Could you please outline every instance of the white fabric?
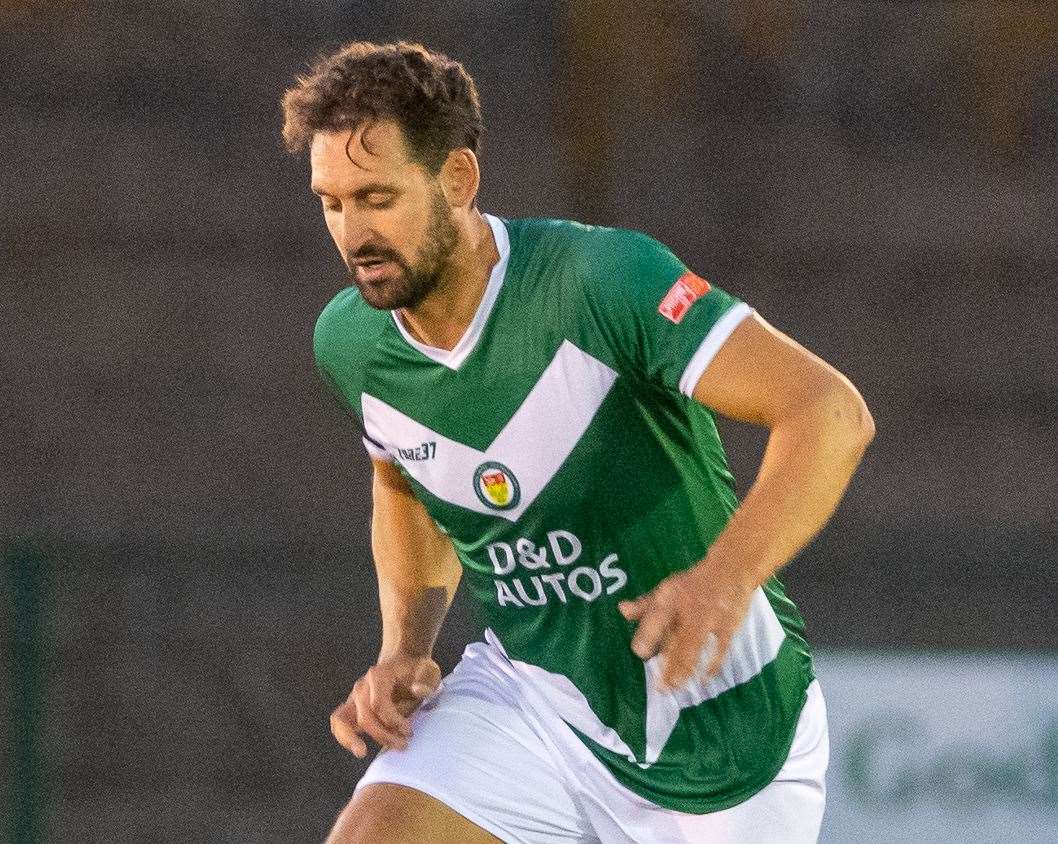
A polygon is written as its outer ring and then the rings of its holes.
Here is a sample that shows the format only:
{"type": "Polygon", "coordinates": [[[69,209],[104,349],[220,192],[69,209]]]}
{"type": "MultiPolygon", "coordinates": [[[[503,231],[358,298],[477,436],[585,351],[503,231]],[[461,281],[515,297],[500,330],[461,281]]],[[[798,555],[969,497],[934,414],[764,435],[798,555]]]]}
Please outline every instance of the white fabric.
{"type": "Polygon", "coordinates": [[[493,267],[481,301],[468,327],[454,348],[447,350],[427,345],[414,338],[404,325],[397,309],[390,312],[400,333],[409,344],[431,359],[453,370],[458,370],[477,344],[479,338],[498,297],[505,277],[510,254],[510,244],[508,232],[502,220],[490,214],[483,214],[484,218],[489,224],[493,234],[499,256],[497,263],[493,267]]]}
{"type": "Polygon", "coordinates": [[[798,844],[817,841],[825,799],[824,777],[829,757],[825,705],[818,683],[811,684],[788,760],[772,783],[738,806],[701,816],[661,808],[621,786],[560,718],[547,715],[542,699],[534,699],[529,686],[519,681],[511,664],[497,648],[484,643],[471,644],[438,695],[413,718],[412,738],[406,751],[382,751],[356,787],[379,782],[397,783],[423,791],[508,843],[543,844],[550,842],[677,844],[684,842],[739,842],[745,844],[798,844]]]}
{"type": "Polygon", "coordinates": [[[745,303],[738,303],[729,309],[713,326],[707,334],[684,370],[678,385],[681,392],[689,397],[693,397],[693,390],[716,354],[739,324],[748,316],[755,311],[745,303]]]}
{"type": "MultiPolygon", "coordinates": [[[[707,647],[700,657],[695,675],[683,686],[671,691],[659,691],[658,684],[662,671],[662,658],[656,655],[645,663],[647,698],[647,735],[645,759],[637,760],[628,746],[613,729],[603,724],[582,694],[568,678],[522,661],[507,659],[518,675],[518,682],[527,684],[526,694],[533,696],[538,692],[547,697],[541,711],[554,712],[565,722],[600,745],[646,768],[655,763],[676,726],[682,709],[695,706],[757,676],[766,665],[774,660],[785,638],[785,633],[763,590],[757,588],[743,623],[732,639],[726,656],[717,675],[704,682],[698,679],[698,672],[704,672],[711,659],[711,652],[707,647]]],[[[507,656],[501,640],[490,628],[485,633],[486,642],[507,656]]]]}
{"type": "Polygon", "coordinates": [[[482,451],[444,436],[369,393],[360,394],[366,435],[396,457],[410,475],[437,497],[463,508],[516,522],[551,481],[585,433],[618,378],[614,370],[565,339],[532,389],[491,444],[482,451]],[[475,495],[476,472],[487,461],[499,461],[512,471],[520,487],[519,501],[504,510],[488,506],[475,495]],[[406,459],[403,454],[428,441],[436,446],[430,459],[406,459]]]}
{"type": "Polygon", "coordinates": [[[441,690],[412,717],[412,737],[405,751],[381,751],[355,788],[378,782],[398,783],[431,795],[483,829],[512,844],[542,844],[546,842],[594,842],[589,825],[548,752],[521,713],[517,702],[503,676],[491,669],[473,644],[453,672],[444,679],[441,690]]]}
{"type": "Polygon", "coordinates": [[[385,450],[380,448],[366,437],[362,437],[362,441],[369,455],[372,459],[381,460],[391,463],[395,462],[395,458],[385,450]]]}

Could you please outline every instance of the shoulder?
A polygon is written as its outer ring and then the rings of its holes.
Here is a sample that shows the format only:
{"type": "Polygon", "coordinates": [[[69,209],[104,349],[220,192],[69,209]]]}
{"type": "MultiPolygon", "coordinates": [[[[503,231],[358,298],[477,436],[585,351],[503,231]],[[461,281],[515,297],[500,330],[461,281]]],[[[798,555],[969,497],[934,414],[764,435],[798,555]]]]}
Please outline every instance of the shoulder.
{"type": "Polygon", "coordinates": [[[523,218],[504,220],[511,234],[512,242],[522,250],[542,250],[559,253],[571,260],[582,259],[586,261],[643,259],[662,253],[671,253],[663,244],[646,234],[634,230],[585,224],[572,220],[554,219],[523,218]]]}
{"type": "Polygon", "coordinates": [[[340,364],[347,366],[353,362],[362,362],[374,347],[379,336],[387,327],[391,319],[389,312],[372,308],[365,303],[356,287],[342,289],[324,308],[316,321],[313,337],[314,351],[318,366],[330,369],[340,364]]]}
{"type": "Polygon", "coordinates": [[[661,276],[670,279],[677,277],[686,269],[668,247],[646,234],[635,230],[589,225],[569,220],[547,219],[520,219],[507,221],[513,246],[528,263],[544,263],[561,268],[569,280],[589,289],[618,290],[628,283],[634,284],[640,279],[661,276]]]}
{"type": "Polygon", "coordinates": [[[661,276],[674,278],[685,271],[685,267],[669,248],[654,238],[640,231],[614,228],[595,228],[590,242],[585,250],[585,257],[589,264],[588,270],[608,284],[621,288],[630,283],[636,284],[646,279],[661,276]]]}

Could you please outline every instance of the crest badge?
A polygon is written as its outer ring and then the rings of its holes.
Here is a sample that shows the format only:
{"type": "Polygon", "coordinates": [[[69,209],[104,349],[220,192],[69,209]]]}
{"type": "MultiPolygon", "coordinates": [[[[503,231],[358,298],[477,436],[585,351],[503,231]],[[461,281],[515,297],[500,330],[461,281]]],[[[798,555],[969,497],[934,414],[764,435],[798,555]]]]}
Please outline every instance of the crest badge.
{"type": "Polygon", "coordinates": [[[473,476],[474,490],[479,500],[489,508],[500,510],[505,510],[516,506],[520,500],[520,489],[517,479],[509,468],[499,462],[490,461],[480,464],[473,476]]]}

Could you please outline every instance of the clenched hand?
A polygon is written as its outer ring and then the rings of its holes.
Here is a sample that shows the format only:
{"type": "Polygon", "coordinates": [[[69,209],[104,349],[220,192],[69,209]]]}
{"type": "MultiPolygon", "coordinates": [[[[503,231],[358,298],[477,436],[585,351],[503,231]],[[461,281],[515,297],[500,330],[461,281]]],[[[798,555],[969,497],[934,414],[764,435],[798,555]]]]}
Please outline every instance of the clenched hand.
{"type": "Polygon", "coordinates": [[[741,576],[718,572],[706,560],[691,568],[667,577],[650,592],[634,600],[623,601],[617,606],[626,620],[639,622],[632,643],[632,650],[645,661],[660,653],[662,659],[661,690],[678,688],[687,682],[695,672],[706,646],[711,650],[703,681],[719,672],[732,638],[743,622],[756,586],[741,576]]]}
{"type": "Polygon", "coordinates": [[[429,657],[398,656],[383,660],[370,668],[354,685],[347,699],[332,712],[330,722],[332,734],[341,745],[360,759],[367,755],[367,744],[362,736],[369,736],[384,748],[404,749],[410,736],[410,717],[428,696],[433,694],[440,685],[441,673],[439,666],[429,657]]]}

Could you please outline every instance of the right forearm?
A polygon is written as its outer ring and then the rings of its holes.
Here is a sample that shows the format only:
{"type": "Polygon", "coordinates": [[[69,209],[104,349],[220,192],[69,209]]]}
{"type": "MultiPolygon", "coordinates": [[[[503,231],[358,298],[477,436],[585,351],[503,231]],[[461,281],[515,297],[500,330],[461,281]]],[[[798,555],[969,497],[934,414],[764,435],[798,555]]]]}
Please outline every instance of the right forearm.
{"type": "Polygon", "coordinates": [[[419,501],[398,466],[381,458],[373,460],[371,541],[378,582],[383,631],[379,659],[354,684],[347,700],[336,708],[331,716],[331,730],[337,740],[360,759],[369,752],[365,737],[370,736],[383,747],[404,750],[411,732],[409,718],[422,703],[440,687],[441,669],[432,658],[432,649],[461,577],[461,566],[452,542],[419,501]]]}
{"type": "Polygon", "coordinates": [[[379,660],[400,655],[429,657],[460,579],[461,567],[450,539],[440,530],[408,488],[394,467],[376,465],[372,522],[372,547],[378,579],[383,631],[379,660]]]}
{"type": "Polygon", "coordinates": [[[383,632],[379,661],[399,655],[416,656],[430,656],[452,598],[446,586],[403,585],[380,578],[379,589],[383,632]]]}

